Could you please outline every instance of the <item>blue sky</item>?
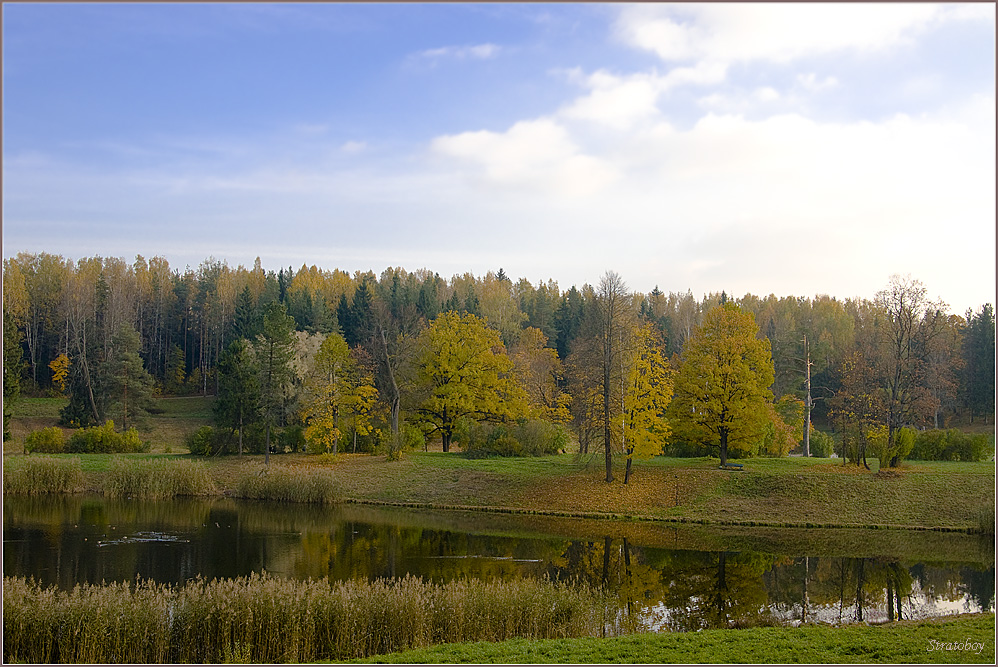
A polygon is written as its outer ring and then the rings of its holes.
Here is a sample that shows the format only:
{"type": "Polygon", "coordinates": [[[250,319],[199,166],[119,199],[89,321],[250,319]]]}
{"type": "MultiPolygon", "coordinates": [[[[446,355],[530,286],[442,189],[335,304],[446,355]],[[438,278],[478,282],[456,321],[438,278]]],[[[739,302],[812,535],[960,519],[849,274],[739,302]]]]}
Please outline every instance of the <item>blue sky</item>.
{"type": "Polygon", "coordinates": [[[260,258],[267,269],[315,264],[326,269],[428,268],[443,275],[503,269],[513,277],[557,280],[563,288],[597,280],[606,269],[618,270],[632,289],[795,295],[873,296],[893,273],[912,274],[959,313],[995,299],[995,5],[935,5],[278,4],[8,4],[3,6],[3,254],[46,251],[69,257],[163,255],[178,269],[213,256],[235,266],[260,258]]]}

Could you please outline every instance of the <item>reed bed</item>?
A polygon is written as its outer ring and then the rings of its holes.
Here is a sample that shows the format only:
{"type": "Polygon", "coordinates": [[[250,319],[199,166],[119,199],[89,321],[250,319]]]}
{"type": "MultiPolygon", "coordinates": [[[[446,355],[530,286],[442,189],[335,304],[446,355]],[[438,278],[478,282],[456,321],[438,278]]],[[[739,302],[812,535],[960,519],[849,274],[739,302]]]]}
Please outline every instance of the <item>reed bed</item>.
{"type": "Polygon", "coordinates": [[[617,636],[631,630],[617,620],[616,604],[606,595],[587,586],[526,579],[504,582],[460,581],[438,584],[411,577],[393,580],[330,582],[326,579],[304,581],[253,575],[236,579],[204,581],[198,578],[178,588],[147,582],[77,587],[69,592],[39,586],[35,581],[4,577],[4,662],[63,663],[218,663],[222,662],[289,663],[351,659],[448,642],[499,641],[511,638],[551,638],[617,636]]]}
{"type": "Polygon", "coordinates": [[[134,586],[116,583],[101,586],[79,585],[70,592],[61,591],[54,587],[45,588],[33,580],[5,577],[3,587],[4,663],[164,663],[170,658],[170,631],[168,607],[172,596],[170,588],[149,582],[138,583],[134,586]]]}
{"type": "Polygon", "coordinates": [[[53,493],[76,493],[83,492],[85,488],[85,479],[79,458],[59,458],[28,455],[29,456],[5,457],[3,464],[3,493],[31,495],[53,493]]]}
{"type": "Polygon", "coordinates": [[[340,501],[340,493],[330,471],[319,468],[305,468],[282,466],[263,466],[249,465],[242,470],[236,485],[236,496],[244,498],[304,503],[334,503],[340,501]]]}
{"type": "Polygon", "coordinates": [[[115,459],[110,462],[108,470],[102,481],[102,491],[105,496],[116,498],[162,499],[180,496],[202,496],[216,494],[217,490],[206,465],[200,462],[181,460],[159,459],[115,459]]]}

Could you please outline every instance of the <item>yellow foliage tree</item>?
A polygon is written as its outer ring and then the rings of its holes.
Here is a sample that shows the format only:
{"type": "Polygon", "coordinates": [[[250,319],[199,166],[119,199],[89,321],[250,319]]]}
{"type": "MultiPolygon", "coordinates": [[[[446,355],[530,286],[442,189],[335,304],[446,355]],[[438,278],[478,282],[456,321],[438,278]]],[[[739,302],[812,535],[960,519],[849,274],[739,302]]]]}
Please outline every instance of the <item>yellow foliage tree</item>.
{"type": "Polygon", "coordinates": [[[760,440],[768,423],[772,398],[770,388],[774,379],[774,369],[768,340],[757,338],[758,328],[752,315],[729,302],[712,309],[705,315],[702,323],[687,342],[675,384],[675,393],[670,408],[670,422],[677,436],[718,450],[722,466],[726,465],[729,448],[752,452],[760,440]]]}
{"type": "Polygon", "coordinates": [[[517,380],[526,391],[533,416],[556,423],[567,423],[571,418],[569,407],[572,398],[561,390],[559,383],[563,375],[562,363],[555,350],[547,346],[547,339],[539,328],[530,327],[522,331],[516,343],[511,346],[509,355],[513,363],[514,373],[517,380]]]}
{"type": "Polygon", "coordinates": [[[50,362],[49,367],[52,371],[52,381],[59,389],[60,393],[65,393],[69,373],[70,361],[67,355],[63,353],[50,362]]]}
{"type": "Polygon", "coordinates": [[[513,376],[513,366],[497,331],[488,327],[482,319],[471,314],[463,315],[450,311],[439,316],[420,336],[420,348],[415,376],[416,388],[421,397],[415,412],[432,433],[439,432],[442,436],[444,452],[448,452],[456,425],[463,418],[490,421],[503,421],[525,415],[527,410],[526,393],[513,376]]]}
{"type": "Polygon", "coordinates": [[[624,483],[628,483],[633,457],[649,458],[661,452],[670,431],[666,416],[666,409],[671,400],[673,385],[670,366],[664,351],[664,344],[656,330],[647,322],[632,333],[632,347],[624,392],[622,425],[624,449],[627,459],[624,483]]]}

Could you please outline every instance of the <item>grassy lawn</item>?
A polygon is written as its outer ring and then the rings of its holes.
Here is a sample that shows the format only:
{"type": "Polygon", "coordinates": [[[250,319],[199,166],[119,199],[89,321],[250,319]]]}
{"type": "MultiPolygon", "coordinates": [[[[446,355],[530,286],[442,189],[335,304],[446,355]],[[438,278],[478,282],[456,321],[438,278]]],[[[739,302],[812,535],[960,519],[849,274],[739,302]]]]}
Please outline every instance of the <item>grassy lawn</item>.
{"type": "MultiPolygon", "coordinates": [[[[156,453],[182,453],[187,451],[183,444],[186,435],[205,425],[212,425],[212,408],[214,397],[191,396],[187,397],[165,397],[154,399],[154,410],[145,424],[139,425],[140,438],[150,441],[150,451],[156,453]]],[[[32,431],[54,426],[58,426],[59,412],[69,401],[64,398],[22,398],[16,403],[11,422],[12,439],[4,444],[4,453],[19,453],[23,451],[25,437],[32,431]]],[[[73,429],[62,429],[68,438],[73,429]]]]}
{"type": "MultiPolygon", "coordinates": [[[[533,458],[466,459],[458,453],[408,452],[400,461],[388,462],[381,456],[342,454],[332,460],[299,454],[273,456],[272,465],[327,469],[334,477],[344,499],[359,502],[542,513],[567,516],[670,520],[703,523],[808,527],[883,527],[969,529],[994,522],[995,492],[995,462],[906,462],[898,469],[880,472],[875,458],[870,460],[872,471],[833,459],[776,458],[745,459],[742,471],[718,470],[716,458],[681,459],[660,457],[635,463],[630,484],[623,485],[624,461],[614,461],[615,482],[606,484],[603,456],[566,454],[533,458]]],[[[211,421],[213,397],[158,398],[155,412],[139,435],[150,442],[152,454],[185,454],[184,436],[211,421]]],[[[22,453],[24,437],[30,430],[54,425],[65,399],[24,399],[18,402],[12,422],[13,440],[4,445],[4,454],[22,453]]],[[[263,456],[230,456],[207,460],[219,488],[231,490],[245,463],[260,460],[263,456]]],[[[84,472],[93,476],[107,469],[107,455],[84,460],[84,472]]]]}
{"type": "Polygon", "coordinates": [[[993,614],[976,614],[914,622],[907,621],[880,626],[777,628],[755,628],[732,630],[706,630],[694,633],[639,634],[605,639],[511,640],[495,643],[484,642],[449,644],[366,658],[355,662],[400,664],[411,663],[438,664],[616,664],[620,663],[653,664],[757,663],[764,664],[809,663],[825,664],[844,663],[972,663],[995,664],[995,622],[993,614]]]}

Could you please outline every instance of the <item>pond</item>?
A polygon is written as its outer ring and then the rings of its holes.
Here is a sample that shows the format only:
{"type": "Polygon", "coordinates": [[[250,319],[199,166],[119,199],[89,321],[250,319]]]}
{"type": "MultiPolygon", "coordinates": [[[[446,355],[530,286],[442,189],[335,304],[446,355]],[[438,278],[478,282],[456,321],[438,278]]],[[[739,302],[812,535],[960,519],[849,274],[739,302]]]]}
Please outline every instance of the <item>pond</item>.
{"type": "Polygon", "coordinates": [[[924,531],[741,528],[716,528],[645,522],[603,521],[483,513],[388,509],[357,505],[327,507],[268,504],[230,499],[150,501],[110,500],[97,496],[19,497],[4,497],[4,575],[29,577],[68,589],[78,584],[133,580],[137,577],[178,584],[193,578],[229,578],[260,571],[295,578],[371,579],[411,574],[439,582],[460,578],[497,579],[537,577],[586,582],[609,589],[619,597],[621,608],[640,615],[652,628],[674,630],[780,624],[875,622],[994,610],[995,583],[994,542],[969,535],[924,531]]]}

